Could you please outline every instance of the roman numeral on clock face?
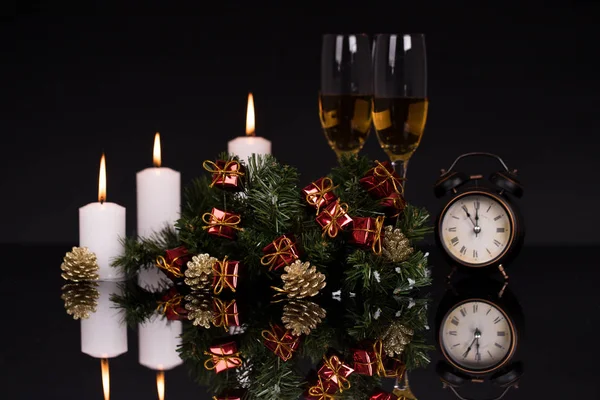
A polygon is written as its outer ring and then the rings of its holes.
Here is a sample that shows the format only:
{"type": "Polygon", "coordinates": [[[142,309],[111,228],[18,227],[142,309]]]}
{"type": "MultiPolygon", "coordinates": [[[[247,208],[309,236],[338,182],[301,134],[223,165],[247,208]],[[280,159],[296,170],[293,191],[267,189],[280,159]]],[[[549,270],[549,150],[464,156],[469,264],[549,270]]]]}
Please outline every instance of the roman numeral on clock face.
{"type": "Polygon", "coordinates": [[[502,246],[501,245],[501,242],[495,239],[494,239],[493,243],[498,247],[502,246]]]}
{"type": "Polygon", "coordinates": [[[457,317],[455,315],[450,322],[456,326],[460,325],[459,324],[459,321],[457,317]]]}
{"type": "Polygon", "coordinates": [[[473,250],[473,258],[478,258],[478,254],[477,250],[473,250]]]}
{"type": "Polygon", "coordinates": [[[504,337],[506,333],[507,332],[502,331],[498,331],[497,334],[497,336],[504,337]]]}
{"type": "Polygon", "coordinates": [[[467,312],[465,308],[461,308],[460,311],[460,312],[464,318],[467,314],[467,312]]]}
{"type": "Polygon", "coordinates": [[[467,251],[467,248],[464,246],[462,246],[460,250],[460,253],[463,255],[465,255],[467,251]]]}
{"type": "Polygon", "coordinates": [[[494,324],[495,324],[499,323],[502,319],[503,318],[499,316],[494,320],[494,324]]]}
{"type": "Polygon", "coordinates": [[[459,238],[457,237],[455,237],[451,239],[451,242],[453,246],[456,246],[459,242],[459,238]]]}
{"type": "Polygon", "coordinates": [[[477,313],[478,311],[478,304],[474,304],[473,307],[473,313],[477,313]]]}
{"type": "Polygon", "coordinates": [[[448,231],[451,232],[456,232],[457,230],[457,228],[455,227],[452,227],[448,228],[448,231]]]}
{"type": "Polygon", "coordinates": [[[501,227],[500,227],[496,229],[496,232],[499,233],[503,233],[505,232],[505,228],[501,227]]]}
{"type": "Polygon", "coordinates": [[[494,343],[495,346],[501,349],[503,349],[505,348],[501,345],[497,343],[494,343]]]}
{"type": "Polygon", "coordinates": [[[495,217],[494,216],[494,221],[496,221],[500,219],[500,217],[501,219],[503,215],[499,215],[495,217]]]}
{"type": "Polygon", "coordinates": [[[457,336],[457,331],[449,331],[449,335],[453,336],[457,336]]]}

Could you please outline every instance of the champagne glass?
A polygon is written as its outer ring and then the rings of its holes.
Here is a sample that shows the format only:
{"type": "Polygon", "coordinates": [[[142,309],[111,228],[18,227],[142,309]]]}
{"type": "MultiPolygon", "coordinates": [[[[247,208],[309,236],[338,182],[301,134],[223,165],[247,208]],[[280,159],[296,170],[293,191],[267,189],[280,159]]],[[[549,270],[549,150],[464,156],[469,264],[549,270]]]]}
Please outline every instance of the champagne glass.
{"type": "Polygon", "coordinates": [[[425,39],[424,34],[378,34],[375,39],[374,62],[374,92],[373,121],[378,139],[381,146],[390,159],[395,170],[405,179],[409,160],[419,145],[423,134],[428,111],[425,39]]]}
{"type": "Polygon", "coordinates": [[[319,94],[319,111],[321,124],[329,144],[339,158],[345,154],[357,154],[362,148],[369,134],[372,118],[372,58],[370,40],[367,34],[325,34],[322,41],[321,70],[321,90],[319,94]]]}

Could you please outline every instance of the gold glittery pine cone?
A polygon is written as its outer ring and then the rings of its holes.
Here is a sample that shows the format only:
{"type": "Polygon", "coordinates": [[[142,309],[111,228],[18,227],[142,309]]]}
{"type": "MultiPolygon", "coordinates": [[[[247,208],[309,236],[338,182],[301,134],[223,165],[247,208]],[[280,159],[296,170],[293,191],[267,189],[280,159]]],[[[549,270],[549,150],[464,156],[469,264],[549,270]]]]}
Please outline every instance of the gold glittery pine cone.
{"type": "Polygon", "coordinates": [[[193,290],[197,290],[204,289],[212,274],[214,263],[218,260],[214,257],[212,257],[208,254],[200,254],[193,257],[187,264],[187,269],[185,272],[185,283],[193,290]]]}
{"type": "Polygon", "coordinates": [[[99,297],[99,293],[97,289],[98,285],[96,282],[79,282],[67,284],[62,287],[62,293],[61,298],[64,302],[64,304],[67,314],[72,315],[75,320],[80,319],[87,319],[90,315],[96,311],[97,302],[99,297]]]}
{"type": "Polygon", "coordinates": [[[194,326],[201,326],[207,329],[209,329],[214,316],[211,306],[211,302],[209,292],[205,290],[201,291],[195,291],[185,296],[185,308],[188,312],[187,316],[190,321],[192,321],[194,326]]]}
{"type": "Polygon", "coordinates": [[[325,275],[317,271],[315,266],[310,266],[310,262],[303,262],[299,260],[284,268],[285,272],[281,277],[284,282],[283,291],[290,298],[299,298],[312,297],[318,294],[320,290],[326,286],[325,275]]]}
{"type": "Polygon", "coordinates": [[[63,259],[63,263],[61,265],[62,274],[61,275],[63,279],[75,282],[92,281],[99,280],[98,271],[99,267],[97,261],[96,255],[86,247],[73,247],[71,252],[67,252],[63,259]]]}
{"type": "Polygon", "coordinates": [[[309,335],[312,329],[315,329],[326,315],[326,311],[315,303],[307,300],[290,300],[283,308],[282,322],[284,323],[285,328],[291,330],[292,334],[298,336],[302,334],[309,335]]]}
{"type": "Polygon", "coordinates": [[[384,350],[388,356],[392,357],[401,355],[404,351],[405,347],[411,342],[414,334],[413,330],[403,325],[396,321],[393,321],[381,338],[384,350]]]}
{"type": "Polygon", "coordinates": [[[389,224],[385,229],[382,250],[384,257],[395,263],[406,261],[413,253],[414,249],[411,245],[410,241],[399,228],[395,228],[389,224]]]}

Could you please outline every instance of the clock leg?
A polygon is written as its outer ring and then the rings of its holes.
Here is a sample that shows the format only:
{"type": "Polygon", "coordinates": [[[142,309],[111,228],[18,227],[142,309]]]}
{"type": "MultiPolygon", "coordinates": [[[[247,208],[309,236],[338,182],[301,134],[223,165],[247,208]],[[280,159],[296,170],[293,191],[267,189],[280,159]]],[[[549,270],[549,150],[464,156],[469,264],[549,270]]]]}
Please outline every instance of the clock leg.
{"type": "Polygon", "coordinates": [[[505,291],[509,281],[509,277],[504,268],[501,264],[498,267],[498,268],[504,279],[504,281],[505,281],[503,286],[499,292],[498,297],[501,298],[505,291]]]}

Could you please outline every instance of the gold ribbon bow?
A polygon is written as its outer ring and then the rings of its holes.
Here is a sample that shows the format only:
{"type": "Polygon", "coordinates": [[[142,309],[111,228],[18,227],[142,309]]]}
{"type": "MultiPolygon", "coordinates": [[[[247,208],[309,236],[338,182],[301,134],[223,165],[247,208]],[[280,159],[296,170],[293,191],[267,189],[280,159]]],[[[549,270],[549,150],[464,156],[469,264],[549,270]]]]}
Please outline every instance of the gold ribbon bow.
{"type": "Polygon", "coordinates": [[[219,233],[222,227],[227,227],[238,230],[238,231],[242,231],[244,229],[237,226],[241,222],[241,218],[239,215],[231,214],[227,216],[223,220],[219,220],[212,212],[208,213],[209,212],[202,214],[202,221],[208,225],[203,226],[204,230],[214,227],[219,227],[219,233]]]}
{"type": "Polygon", "coordinates": [[[365,228],[363,229],[354,229],[356,230],[374,234],[374,239],[373,243],[371,247],[374,254],[378,255],[382,255],[382,237],[383,225],[385,220],[385,216],[378,216],[375,220],[375,225],[374,229],[365,228]]]}
{"type": "Polygon", "coordinates": [[[286,264],[286,265],[290,265],[283,257],[288,256],[294,257],[294,261],[296,259],[295,255],[291,250],[294,245],[293,241],[286,237],[279,240],[275,239],[272,243],[276,251],[272,253],[265,255],[261,258],[261,264],[264,266],[269,266],[269,271],[271,271],[275,265],[279,256],[282,256],[286,264]]]}
{"type": "Polygon", "coordinates": [[[224,327],[225,331],[228,331],[229,325],[229,315],[230,315],[227,311],[231,305],[235,304],[235,300],[231,300],[230,302],[225,302],[218,298],[214,298],[214,304],[216,309],[215,314],[216,314],[213,320],[213,324],[217,327],[224,327]]]}
{"type": "Polygon", "coordinates": [[[310,387],[308,391],[308,395],[312,397],[315,397],[319,400],[334,400],[339,399],[339,396],[332,394],[327,393],[324,387],[324,385],[320,377],[319,377],[317,385],[310,387]]]}
{"type": "Polygon", "coordinates": [[[266,340],[274,343],[278,346],[272,351],[277,355],[282,354],[283,361],[287,361],[292,358],[294,349],[293,349],[286,343],[281,340],[286,336],[286,332],[284,332],[284,336],[280,339],[275,334],[273,325],[271,325],[271,331],[267,330],[263,330],[261,333],[262,337],[266,340]]]}
{"type": "Polygon", "coordinates": [[[182,300],[183,300],[183,296],[178,294],[174,296],[166,301],[159,301],[156,310],[157,311],[164,315],[169,308],[171,308],[176,315],[181,315],[176,311],[176,307],[180,305],[182,300]]]}
{"type": "Polygon", "coordinates": [[[348,210],[348,205],[345,203],[337,203],[336,207],[334,207],[334,214],[331,214],[327,209],[323,211],[332,218],[323,228],[323,238],[327,233],[330,238],[335,238],[339,232],[340,228],[341,228],[337,221],[337,219],[347,214],[348,210]]]}
{"type": "Polygon", "coordinates": [[[395,192],[402,195],[404,192],[404,187],[401,182],[405,180],[404,178],[400,178],[394,175],[394,171],[390,172],[383,164],[378,161],[374,161],[377,165],[373,170],[373,174],[375,177],[382,178],[379,183],[370,189],[370,191],[384,184],[389,180],[391,180],[393,187],[395,192]]]}
{"type": "Polygon", "coordinates": [[[375,355],[375,361],[377,368],[377,375],[385,377],[401,377],[405,370],[405,366],[401,367],[399,371],[395,371],[391,373],[388,373],[385,368],[383,361],[384,356],[383,353],[383,344],[381,340],[378,340],[374,343],[373,348],[375,355]]]}
{"type": "Polygon", "coordinates": [[[351,386],[351,385],[348,379],[340,373],[340,369],[344,368],[344,364],[338,357],[334,355],[328,359],[324,356],[324,365],[328,368],[333,372],[333,376],[328,380],[332,380],[333,377],[337,378],[333,381],[337,383],[340,393],[344,390],[348,390],[351,386]]]}
{"type": "Polygon", "coordinates": [[[319,191],[307,194],[305,199],[308,204],[317,207],[317,214],[319,214],[319,210],[320,206],[319,204],[323,200],[325,195],[330,192],[338,186],[334,186],[333,182],[330,178],[326,177],[321,179],[321,188],[313,182],[312,185],[319,191]]]}
{"type": "Polygon", "coordinates": [[[208,370],[212,370],[216,369],[218,364],[223,361],[225,362],[227,366],[233,363],[232,367],[237,367],[241,366],[242,362],[239,352],[235,352],[231,354],[224,354],[221,347],[221,354],[214,353],[205,351],[204,354],[212,357],[207,359],[204,363],[204,367],[208,370]]]}
{"type": "Polygon", "coordinates": [[[229,274],[227,270],[228,266],[227,256],[226,255],[222,261],[217,260],[216,265],[218,265],[218,269],[216,271],[213,267],[213,271],[216,281],[214,282],[213,293],[216,295],[220,294],[227,286],[232,292],[236,292],[236,288],[234,284],[230,282],[229,278],[233,278],[237,280],[238,276],[238,273],[229,274]]]}
{"type": "Polygon", "coordinates": [[[156,258],[156,266],[161,269],[170,273],[174,276],[178,278],[180,278],[184,277],[184,274],[179,270],[175,267],[172,265],[180,258],[184,256],[175,257],[169,264],[166,260],[162,255],[161,255],[156,258]]]}
{"type": "Polygon", "coordinates": [[[212,188],[220,176],[224,180],[228,176],[243,176],[246,174],[240,170],[240,163],[235,160],[230,160],[226,162],[223,168],[219,167],[215,162],[208,160],[203,161],[203,168],[210,173],[217,176],[212,178],[212,183],[208,186],[212,188]],[[229,170],[229,168],[234,165],[238,167],[234,170],[229,170]]]}

